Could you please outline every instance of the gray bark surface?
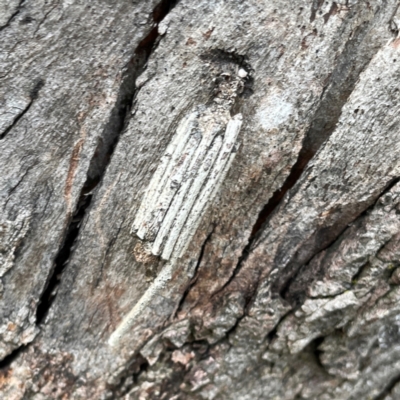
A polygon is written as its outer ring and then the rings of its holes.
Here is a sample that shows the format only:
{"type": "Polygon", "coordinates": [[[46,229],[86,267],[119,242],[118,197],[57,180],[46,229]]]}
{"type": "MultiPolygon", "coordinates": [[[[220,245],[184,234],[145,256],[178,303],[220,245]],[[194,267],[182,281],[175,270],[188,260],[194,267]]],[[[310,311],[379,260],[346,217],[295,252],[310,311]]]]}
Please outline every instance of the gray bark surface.
{"type": "Polygon", "coordinates": [[[400,398],[400,51],[398,0],[260,0],[101,1],[0,1],[0,359],[0,392],[5,399],[395,399],[400,398]]]}

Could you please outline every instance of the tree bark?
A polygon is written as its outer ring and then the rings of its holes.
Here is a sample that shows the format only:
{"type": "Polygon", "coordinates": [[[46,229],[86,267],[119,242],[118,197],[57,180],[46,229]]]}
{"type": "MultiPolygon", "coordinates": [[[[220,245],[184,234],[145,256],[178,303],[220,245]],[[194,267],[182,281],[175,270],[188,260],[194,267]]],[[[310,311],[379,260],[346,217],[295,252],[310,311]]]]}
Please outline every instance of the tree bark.
{"type": "Polygon", "coordinates": [[[5,399],[396,399],[400,398],[400,67],[399,0],[196,0],[28,1],[0,1],[0,205],[0,392],[5,399]]]}

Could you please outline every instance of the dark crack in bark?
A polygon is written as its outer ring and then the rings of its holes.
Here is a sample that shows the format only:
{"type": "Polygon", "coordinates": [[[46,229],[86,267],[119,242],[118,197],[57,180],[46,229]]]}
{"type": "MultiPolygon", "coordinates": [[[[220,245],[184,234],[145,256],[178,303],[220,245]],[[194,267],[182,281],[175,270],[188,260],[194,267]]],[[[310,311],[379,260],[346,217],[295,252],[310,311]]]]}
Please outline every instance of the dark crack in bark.
{"type": "Polygon", "coordinates": [[[188,294],[197,281],[199,268],[203,259],[205,253],[205,249],[207,245],[210,241],[215,229],[215,226],[213,226],[209,234],[208,234],[201,247],[200,253],[193,273],[193,277],[189,282],[183,294],[181,299],[178,304],[175,311],[172,315],[173,315],[172,319],[177,317],[178,313],[180,312],[188,294]]]}
{"type": "Polygon", "coordinates": [[[91,202],[93,189],[98,188],[110,162],[115,148],[129,120],[129,114],[137,92],[135,84],[136,79],[144,70],[148,59],[154,50],[158,37],[157,25],[176,4],[176,0],[162,0],[153,11],[153,19],[155,26],[142,40],[134,51],[131,59],[125,69],[117,100],[108,123],[104,130],[90,163],[87,175],[87,179],[82,189],[77,206],[66,228],[62,245],[55,259],[55,265],[49,276],[48,281],[41,296],[37,310],[37,324],[41,323],[51,307],[56,295],[56,291],[61,279],[62,272],[68,263],[68,261],[74,250],[74,246],[78,237],[81,225],[91,202]]]}
{"type": "Polygon", "coordinates": [[[321,354],[324,353],[320,349],[320,347],[323,342],[325,338],[325,337],[321,336],[312,340],[312,342],[303,350],[306,351],[310,351],[314,356],[315,361],[318,366],[324,371],[327,373],[326,369],[321,360],[321,354]]]}
{"type": "Polygon", "coordinates": [[[390,395],[395,386],[400,383],[400,374],[398,374],[398,375],[391,379],[389,383],[386,386],[381,393],[374,397],[373,400],[385,400],[386,397],[390,395]]]}
{"type": "Polygon", "coordinates": [[[12,14],[8,20],[5,25],[1,26],[0,27],[0,31],[1,31],[7,27],[8,27],[15,17],[19,14],[20,10],[23,6],[25,2],[25,0],[21,0],[17,7],[15,12],[12,14]]]}
{"type": "MultiPolygon", "coordinates": [[[[319,254],[326,251],[338,241],[348,228],[348,226],[353,224],[364,217],[376,206],[379,199],[392,189],[394,185],[400,182],[400,178],[393,178],[385,188],[373,201],[373,203],[360,213],[353,218],[324,248],[313,254],[309,258],[306,262],[299,266],[294,270],[286,272],[286,277],[284,270],[281,275],[280,280],[275,283],[273,291],[279,292],[281,297],[290,303],[293,307],[297,307],[304,302],[306,295],[306,291],[311,281],[305,280],[296,288],[294,283],[298,280],[299,274],[305,270],[303,270],[311,261],[315,257],[319,254]],[[282,277],[287,278],[285,282],[282,277]]],[[[316,277],[315,272],[308,278],[312,280],[316,277]]],[[[357,276],[362,271],[363,267],[362,266],[354,278],[355,280],[357,276]]],[[[319,276],[323,271],[318,271],[319,276]]],[[[290,269],[290,264],[287,268],[290,269]]]]}
{"type": "Polygon", "coordinates": [[[139,379],[142,374],[147,372],[149,365],[148,361],[142,356],[139,353],[135,358],[133,362],[124,370],[123,374],[120,378],[120,382],[109,389],[113,393],[113,398],[118,399],[128,395],[128,394],[133,387],[138,384],[139,379]]]}
{"type": "Polygon", "coordinates": [[[2,376],[6,375],[8,370],[10,369],[10,366],[15,359],[17,359],[22,352],[24,350],[28,347],[25,344],[20,346],[15,349],[9,354],[1,360],[0,361],[0,381],[2,377],[2,376]]]}
{"type": "Polygon", "coordinates": [[[11,125],[6,128],[0,135],[0,140],[4,139],[10,131],[14,128],[24,115],[28,112],[31,107],[33,103],[38,97],[40,91],[44,85],[44,83],[45,83],[43,79],[38,79],[30,93],[30,100],[26,107],[15,117],[11,125]]]}
{"type": "Polygon", "coordinates": [[[390,20],[389,25],[389,30],[391,33],[394,39],[395,39],[398,37],[399,33],[399,28],[400,28],[396,23],[394,18],[400,6],[399,4],[398,6],[394,11],[390,20]]]}
{"type": "Polygon", "coordinates": [[[63,244],[55,259],[54,266],[48,277],[48,281],[46,284],[39,301],[36,312],[36,324],[40,325],[46,316],[56,296],[58,286],[60,282],[63,271],[68,263],[71,253],[73,252],[83,219],[92,199],[92,194],[88,195],[82,194],[80,200],[79,198],[77,209],[71,221],[63,244]]]}
{"type": "Polygon", "coordinates": [[[57,2],[51,7],[49,11],[47,11],[42,19],[38,24],[38,25],[33,34],[35,36],[51,12],[59,5],[59,1],[55,1],[57,2]]]}
{"type": "MultiPolygon", "coordinates": [[[[285,195],[296,183],[300,178],[308,164],[318,151],[329,138],[333,132],[341,115],[343,108],[354,89],[360,75],[368,65],[373,57],[380,49],[379,44],[372,48],[369,44],[364,51],[360,45],[365,40],[372,27],[365,23],[356,30],[353,37],[346,45],[334,70],[325,83],[323,91],[321,95],[321,102],[310,126],[303,140],[303,143],[297,159],[283,185],[272,196],[260,213],[252,231],[251,240],[255,237],[260,230],[264,227],[273,211],[277,208],[285,195]],[[358,55],[362,55],[362,61],[357,65],[358,55]]],[[[320,8],[323,2],[315,8],[320,8]]]]}

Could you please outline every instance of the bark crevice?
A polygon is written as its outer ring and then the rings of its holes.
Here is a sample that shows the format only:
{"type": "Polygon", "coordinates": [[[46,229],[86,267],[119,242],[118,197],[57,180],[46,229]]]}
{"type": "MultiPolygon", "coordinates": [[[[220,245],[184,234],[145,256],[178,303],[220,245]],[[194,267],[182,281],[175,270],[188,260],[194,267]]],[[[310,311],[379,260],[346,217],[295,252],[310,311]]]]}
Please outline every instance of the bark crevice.
{"type": "Polygon", "coordinates": [[[17,7],[15,12],[10,16],[6,23],[2,26],[0,26],[0,31],[1,31],[7,27],[8,27],[15,17],[19,14],[20,10],[24,4],[25,2],[25,0],[21,0],[17,7]]]}
{"type": "Polygon", "coordinates": [[[23,344],[15,349],[0,361],[0,381],[1,379],[1,374],[4,374],[10,367],[10,366],[14,360],[18,358],[22,351],[26,349],[29,345],[23,344]]]}
{"type": "Polygon", "coordinates": [[[207,245],[210,241],[215,229],[215,226],[213,226],[210,232],[207,236],[202,245],[201,248],[197,262],[193,272],[193,276],[191,280],[189,282],[177,306],[176,311],[172,314],[173,316],[172,320],[173,319],[177,317],[182,308],[187,296],[192,288],[196,283],[198,276],[198,272],[205,253],[205,249],[207,245]]]}
{"type": "MultiPolygon", "coordinates": [[[[348,222],[344,228],[322,249],[312,254],[309,258],[307,262],[297,267],[289,277],[283,270],[282,275],[284,278],[285,274],[287,279],[282,285],[282,279],[273,285],[273,291],[280,293],[280,296],[294,306],[298,306],[304,302],[306,290],[311,282],[307,280],[302,283],[301,288],[296,288],[292,286],[297,279],[300,273],[304,273],[304,270],[314,257],[328,250],[337,242],[346,231],[350,225],[354,224],[359,220],[364,217],[376,206],[379,199],[387,193],[400,181],[400,178],[393,178],[383,190],[377,195],[373,201],[373,203],[360,213],[354,217],[352,221],[348,222]]],[[[355,279],[362,271],[364,266],[362,266],[353,279],[355,279]]],[[[314,279],[315,275],[312,275],[311,279],[314,279]]]]}
{"type": "Polygon", "coordinates": [[[33,34],[35,37],[40,28],[43,24],[51,12],[59,5],[59,1],[55,1],[57,2],[51,7],[49,11],[46,12],[44,16],[39,23],[33,34]]]}
{"type": "Polygon", "coordinates": [[[382,391],[381,393],[374,397],[374,400],[385,400],[387,396],[389,396],[396,385],[400,383],[400,374],[398,374],[398,375],[394,377],[382,391]]]}
{"type": "Polygon", "coordinates": [[[29,110],[34,102],[38,97],[40,91],[44,85],[45,83],[43,79],[38,79],[35,84],[29,96],[30,100],[23,110],[15,117],[13,121],[0,135],[0,140],[4,139],[7,135],[17,124],[21,119],[29,110]]]}
{"type": "MultiPolygon", "coordinates": [[[[154,50],[159,35],[157,29],[158,25],[177,2],[176,0],[163,0],[155,8],[152,15],[155,26],[139,43],[125,69],[116,103],[111,113],[110,119],[105,128],[89,165],[86,182],[83,186],[75,211],[66,228],[63,243],[55,258],[55,266],[49,275],[47,283],[39,301],[36,316],[38,325],[42,322],[52,305],[56,295],[56,288],[60,283],[62,272],[68,263],[68,261],[74,250],[74,246],[78,237],[82,222],[91,203],[93,190],[98,188],[110,162],[115,148],[129,121],[131,108],[138,90],[135,84],[136,78],[144,71],[147,61],[154,50]]],[[[38,93],[39,89],[32,93],[38,93]]]]}
{"type": "Polygon", "coordinates": [[[48,278],[48,281],[40,297],[36,312],[36,324],[39,326],[43,321],[52,305],[57,293],[57,289],[60,283],[62,274],[74,249],[81,225],[87,209],[91,203],[92,197],[91,193],[88,195],[82,194],[78,204],[77,210],[70,223],[68,229],[63,245],[55,258],[54,266],[48,278]]]}

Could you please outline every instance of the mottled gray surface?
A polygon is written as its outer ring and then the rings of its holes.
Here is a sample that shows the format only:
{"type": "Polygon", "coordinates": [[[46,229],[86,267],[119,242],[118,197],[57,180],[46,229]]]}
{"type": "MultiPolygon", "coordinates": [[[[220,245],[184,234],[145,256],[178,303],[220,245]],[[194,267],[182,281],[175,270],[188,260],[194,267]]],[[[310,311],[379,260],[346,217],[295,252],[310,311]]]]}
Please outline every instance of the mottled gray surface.
{"type": "MultiPolygon", "coordinates": [[[[6,399],[94,398],[171,399],[396,399],[400,377],[399,238],[400,50],[398,1],[248,0],[183,0],[156,7],[156,2],[29,2],[0,4],[6,16],[1,18],[0,127],[0,199],[4,211],[0,216],[1,350],[4,360],[0,384],[6,399]],[[181,122],[199,106],[210,111],[210,115],[225,127],[230,115],[243,114],[235,158],[214,193],[184,254],[166,261],[148,251],[153,240],[130,232],[161,159],[181,122]],[[55,295],[54,302],[42,295],[48,282],[55,295]],[[119,326],[118,340],[109,339],[119,326]],[[80,228],[76,242],[69,238],[80,228]]],[[[209,126],[206,113],[201,126],[209,126]]]]}
{"type": "Polygon", "coordinates": [[[1,241],[0,276],[2,283],[0,337],[0,353],[2,357],[22,343],[29,343],[36,333],[35,312],[40,295],[45,286],[56,256],[77,206],[84,184],[93,177],[88,176],[89,165],[101,152],[113,123],[112,115],[120,90],[123,71],[133,55],[133,50],[152,25],[151,13],[154,5],[150,2],[138,6],[129,1],[103,3],[94,7],[84,1],[59,2],[31,1],[22,3],[18,13],[0,33],[1,52],[0,57],[0,111],[0,163],[1,241]]]}

